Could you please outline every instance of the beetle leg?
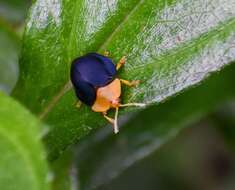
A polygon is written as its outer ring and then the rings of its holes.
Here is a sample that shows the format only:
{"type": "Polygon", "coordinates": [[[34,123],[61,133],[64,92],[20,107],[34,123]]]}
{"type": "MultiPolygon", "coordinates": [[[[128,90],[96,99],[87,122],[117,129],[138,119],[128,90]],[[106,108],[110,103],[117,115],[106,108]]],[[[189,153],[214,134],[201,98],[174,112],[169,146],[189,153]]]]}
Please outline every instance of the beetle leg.
{"type": "Polygon", "coordinates": [[[116,66],[116,70],[118,70],[125,64],[126,60],[126,56],[123,56],[119,61],[116,66]]]}
{"type": "Polygon", "coordinates": [[[133,106],[144,107],[147,105],[144,103],[129,103],[125,104],[120,104],[119,107],[126,107],[133,106]]]}
{"type": "Polygon", "coordinates": [[[117,106],[116,108],[115,116],[114,123],[114,132],[116,135],[119,131],[118,122],[117,124],[118,118],[118,112],[119,108],[117,106]]]}
{"type": "Polygon", "coordinates": [[[78,108],[80,108],[82,104],[82,102],[78,100],[76,103],[75,107],[78,108]]]}
{"type": "Polygon", "coordinates": [[[120,79],[121,82],[126,85],[130,87],[135,86],[136,86],[141,82],[139,80],[127,81],[129,80],[120,79]]]}
{"type": "Polygon", "coordinates": [[[109,51],[105,50],[104,54],[103,55],[107,57],[109,57],[110,53],[109,51]]]}
{"type": "Polygon", "coordinates": [[[114,119],[110,117],[109,118],[106,114],[108,113],[105,112],[103,113],[102,113],[104,118],[112,124],[114,124],[114,119]]]}
{"type": "Polygon", "coordinates": [[[108,113],[104,112],[103,113],[103,117],[107,120],[112,124],[113,124],[114,132],[116,135],[119,131],[118,124],[117,122],[118,118],[118,109],[120,108],[116,107],[115,118],[114,119],[109,117],[106,115],[108,113]]]}

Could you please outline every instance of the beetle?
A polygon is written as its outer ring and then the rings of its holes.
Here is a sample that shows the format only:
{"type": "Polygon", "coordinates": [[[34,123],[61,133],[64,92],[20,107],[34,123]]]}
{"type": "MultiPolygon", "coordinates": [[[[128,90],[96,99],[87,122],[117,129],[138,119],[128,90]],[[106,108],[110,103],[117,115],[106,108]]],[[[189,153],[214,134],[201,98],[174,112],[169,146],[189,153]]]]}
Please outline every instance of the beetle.
{"type": "Polygon", "coordinates": [[[119,107],[136,106],[146,106],[142,103],[135,103],[121,104],[120,100],[121,92],[121,83],[131,87],[139,84],[139,80],[130,81],[118,78],[117,71],[124,65],[126,61],[126,57],[124,55],[116,65],[116,67],[113,62],[109,57],[106,51],[104,55],[96,53],[89,53],[83,56],[77,58],[72,62],[71,67],[71,79],[77,98],[81,101],[78,101],[77,106],[78,108],[83,103],[90,107],[95,112],[100,112],[109,122],[113,124],[114,133],[118,133],[119,130],[117,121],[118,117],[118,113],[119,107]],[[107,111],[112,108],[116,109],[114,119],[108,116],[107,115],[107,111]]]}

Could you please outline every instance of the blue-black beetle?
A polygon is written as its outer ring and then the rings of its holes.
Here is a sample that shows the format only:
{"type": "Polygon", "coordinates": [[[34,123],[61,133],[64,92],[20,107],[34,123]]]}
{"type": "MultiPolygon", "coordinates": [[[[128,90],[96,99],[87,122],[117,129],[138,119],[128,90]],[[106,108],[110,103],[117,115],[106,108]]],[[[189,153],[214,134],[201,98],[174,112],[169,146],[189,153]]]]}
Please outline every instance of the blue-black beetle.
{"type": "Polygon", "coordinates": [[[130,82],[126,80],[120,79],[117,76],[117,72],[126,61],[125,56],[120,59],[120,60],[115,67],[113,61],[109,58],[107,52],[104,56],[97,53],[89,53],[81,57],[77,58],[72,62],[71,71],[71,80],[75,90],[76,95],[80,101],[91,107],[92,110],[96,112],[101,112],[106,119],[113,124],[115,133],[118,133],[118,127],[117,123],[118,111],[119,107],[134,106],[143,106],[146,104],[139,103],[120,104],[121,87],[121,83],[125,84],[129,86],[136,86],[140,81],[134,81],[130,82]],[[107,111],[112,108],[115,108],[116,110],[114,119],[107,116],[107,111]]]}

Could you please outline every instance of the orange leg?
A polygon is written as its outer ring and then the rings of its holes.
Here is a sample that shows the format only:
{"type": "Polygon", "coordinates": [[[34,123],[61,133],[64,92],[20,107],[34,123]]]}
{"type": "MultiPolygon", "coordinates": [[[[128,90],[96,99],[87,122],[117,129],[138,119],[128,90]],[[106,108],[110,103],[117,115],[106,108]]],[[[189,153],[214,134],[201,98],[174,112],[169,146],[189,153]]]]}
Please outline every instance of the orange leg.
{"type": "Polygon", "coordinates": [[[76,103],[75,107],[78,108],[80,108],[82,104],[82,102],[78,100],[76,103]]]}
{"type": "Polygon", "coordinates": [[[126,85],[130,87],[136,86],[141,82],[138,80],[130,81],[122,79],[120,79],[121,82],[126,85]]]}
{"type": "Polygon", "coordinates": [[[119,131],[117,120],[118,120],[118,109],[119,109],[117,106],[115,114],[115,118],[114,119],[109,117],[105,114],[108,114],[105,112],[103,113],[103,117],[107,120],[112,124],[113,124],[114,133],[117,134],[119,131]]]}
{"type": "Polygon", "coordinates": [[[114,119],[109,117],[105,114],[108,114],[104,112],[105,113],[102,113],[104,118],[112,124],[114,124],[114,119]]]}
{"type": "MultiPolygon", "coordinates": [[[[120,79],[121,82],[126,85],[130,87],[137,86],[138,85],[140,81],[138,80],[130,81],[122,79],[120,79]]],[[[147,105],[144,103],[128,103],[126,104],[120,104],[119,107],[127,107],[134,106],[143,107],[147,105]]]]}
{"type": "Polygon", "coordinates": [[[125,64],[126,60],[126,56],[123,56],[119,61],[116,66],[116,70],[118,70],[125,64]]]}
{"type": "Polygon", "coordinates": [[[105,51],[104,54],[104,56],[109,57],[110,54],[109,51],[105,51]]]}

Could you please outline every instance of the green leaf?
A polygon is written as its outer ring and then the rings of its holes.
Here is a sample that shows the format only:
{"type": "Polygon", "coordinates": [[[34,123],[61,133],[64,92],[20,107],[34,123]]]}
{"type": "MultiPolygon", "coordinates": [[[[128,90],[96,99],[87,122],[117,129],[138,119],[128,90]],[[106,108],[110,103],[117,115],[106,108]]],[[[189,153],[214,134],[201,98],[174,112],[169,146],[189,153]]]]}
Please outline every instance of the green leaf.
{"type": "Polygon", "coordinates": [[[77,168],[78,173],[77,177],[81,186],[81,190],[94,189],[104,184],[108,184],[110,180],[118,176],[119,174],[139,160],[149,155],[158,149],[164,144],[174,137],[184,128],[189,126],[203,117],[225,102],[235,98],[235,90],[234,86],[235,76],[235,64],[232,64],[219,73],[214,74],[198,86],[188,89],[183,93],[176,96],[157,106],[152,106],[136,115],[121,128],[121,133],[114,137],[105,129],[104,129],[89,136],[77,146],[77,168]],[[218,90],[219,86],[223,88],[223,90],[218,90]]]}
{"type": "Polygon", "coordinates": [[[0,22],[0,73],[0,90],[2,90],[7,93],[10,93],[14,86],[15,86],[18,76],[18,58],[19,44],[19,40],[15,33],[6,25],[0,22]]]}
{"type": "Polygon", "coordinates": [[[74,154],[72,149],[70,148],[69,148],[56,160],[52,163],[51,162],[51,167],[53,171],[54,175],[54,177],[52,183],[52,189],[55,190],[78,190],[78,186],[77,175],[76,166],[74,160],[74,154]]]}
{"type": "Polygon", "coordinates": [[[40,139],[39,127],[42,127],[36,119],[27,111],[20,105],[14,101],[10,98],[0,93],[0,150],[1,154],[0,161],[0,189],[5,190],[47,190],[49,185],[46,178],[47,178],[48,172],[45,155],[40,139]]]}
{"type": "Polygon", "coordinates": [[[23,45],[22,58],[20,62],[21,70],[19,81],[13,95],[51,126],[48,134],[45,138],[50,158],[54,158],[68,146],[87,134],[93,129],[103,125],[106,121],[97,113],[93,113],[85,106],[78,110],[74,106],[76,98],[69,81],[70,63],[76,57],[92,51],[103,53],[107,49],[116,63],[123,55],[127,55],[128,60],[125,67],[121,72],[120,76],[129,80],[141,79],[140,87],[133,89],[123,88],[123,102],[145,102],[149,104],[158,103],[190,86],[197,84],[211,73],[219,70],[225,65],[233,61],[235,57],[234,50],[235,12],[234,3],[229,0],[222,1],[218,0],[201,0],[197,1],[191,0],[119,0],[107,1],[77,0],[51,1],[37,0],[32,7],[26,29],[23,45]]]}

